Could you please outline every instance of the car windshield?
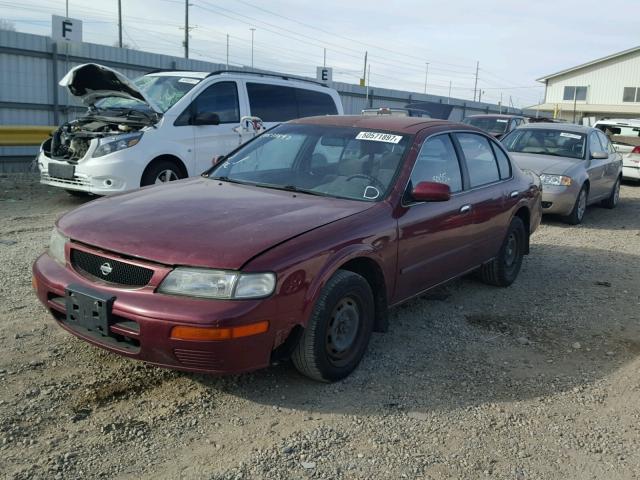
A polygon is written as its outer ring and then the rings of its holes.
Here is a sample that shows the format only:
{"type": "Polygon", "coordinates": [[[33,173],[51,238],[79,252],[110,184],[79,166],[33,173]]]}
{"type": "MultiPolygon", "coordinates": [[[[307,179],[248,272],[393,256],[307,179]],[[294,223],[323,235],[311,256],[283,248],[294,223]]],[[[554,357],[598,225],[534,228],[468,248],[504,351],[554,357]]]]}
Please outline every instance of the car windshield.
{"type": "Polygon", "coordinates": [[[503,118],[479,117],[472,117],[464,120],[464,122],[470,125],[474,126],[492,134],[503,134],[507,129],[508,124],[508,120],[503,118]]]}
{"type": "MultiPolygon", "coordinates": [[[[133,81],[141,91],[160,108],[163,113],[173,106],[179,100],[198,83],[202,79],[189,77],[152,75],[145,75],[133,81]]],[[[96,103],[97,107],[103,109],[116,109],[123,108],[141,110],[148,110],[149,108],[146,103],[137,100],[115,97],[108,97],[96,103]]]]}
{"type": "Polygon", "coordinates": [[[516,129],[501,140],[507,149],[512,152],[551,155],[579,159],[584,158],[585,152],[586,137],[584,134],[556,129],[516,129]]]}
{"type": "Polygon", "coordinates": [[[410,140],[408,135],[346,127],[289,124],[284,124],[266,132],[239,149],[210,173],[210,178],[271,188],[303,192],[311,194],[373,202],[382,200],[389,190],[410,140]]]}

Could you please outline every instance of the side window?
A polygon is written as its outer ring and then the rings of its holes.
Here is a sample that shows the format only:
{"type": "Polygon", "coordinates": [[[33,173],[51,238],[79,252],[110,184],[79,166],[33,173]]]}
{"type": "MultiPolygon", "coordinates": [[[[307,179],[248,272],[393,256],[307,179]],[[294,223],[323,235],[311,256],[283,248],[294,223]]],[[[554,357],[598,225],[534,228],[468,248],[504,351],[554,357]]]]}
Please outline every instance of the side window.
{"type": "Polygon", "coordinates": [[[297,88],[295,89],[298,108],[298,116],[302,117],[322,115],[334,115],[338,113],[335,103],[332,97],[328,94],[315,91],[297,88]]]}
{"type": "Polygon", "coordinates": [[[594,131],[589,137],[589,147],[590,153],[592,153],[598,151],[603,151],[603,147],[600,142],[596,133],[594,131]]]}
{"type": "Polygon", "coordinates": [[[298,112],[295,88],[275,85],[256,83],[247,83],[247,92],[248,92],[251,114],[262,119],[263,122],[282,122],[298,118],[298,112]]]}
{"type": "Polygon", "coordinates": [[[498,163],[500,176],[501,179],[506,179],[511,177],[511,165],[508,157],[499,146],[492,142],[491,146],[498,163]]]}
{"type": "Polygon", "coordinates": [[[416,160],[411,176],[411,184],[414,185],[423,181],[428,181],[448,184],[453,193],[458,192],[462,190],[462,181],[461,172],[457,156],[452,143],[448,135],[444,134],[433,137],[429,139],[423,144],[416,160]]]}
{"type": "Polygon", "coordinates": [[[480,135],[468,133],[460,133],[455,135],[459,142],[465,158],[470,181],[470,187],[475,187],[495,182],[500,180],[500,175],[494,155],[488,140],[480,135]]]}
{"type": "Polygon", "coordinates": [[[221,123],[235,123],[240,121],[237,87],[236,82],[219,82],[208,87],[195,99],[195,113],[206,112],[212,112],[218,114],[221,123]]]}
{"type": "Polygon", "coordinates": [[[597,134],[604,149],[606,151],[610,153],[615,153],[615,148],[614,150],[613,146],[607,137],[602,131],[598,131],[597,134]]]}

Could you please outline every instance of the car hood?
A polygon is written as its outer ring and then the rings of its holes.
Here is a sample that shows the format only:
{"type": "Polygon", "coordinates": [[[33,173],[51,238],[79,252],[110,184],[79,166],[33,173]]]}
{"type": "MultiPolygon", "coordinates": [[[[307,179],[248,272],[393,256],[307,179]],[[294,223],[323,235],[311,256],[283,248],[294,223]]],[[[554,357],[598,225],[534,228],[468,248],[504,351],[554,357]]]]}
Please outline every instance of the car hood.
{"type": "Polygon", "coordinates": [[[543,173],[552,174],[562,174],[582,160],[578,159],[573,159],[550,155],[523,153],[510,152],[511,157],[515,160],[516,163],[521,169],[530,170],[539,175],[543,173]]]}
{"type": "Polygon", "coordinates": [[[317,196],[229,183],[205,178],[196,178],[143,189],[90,202],[63,216],[57,224],[62,233],[76,241],[125,255],[171,265],[184,265],[236,270],[257,255],[281,243],[314,229],[371,208],[373,203],[317,196]]]}
{"type": "Polygon", "coordinates": [[[88,63],[73,68],[60,80],[59,85],[67,88],[72,95],[80,99],[85,105],[92,106],[101,99],[112,97],[117,97],[141,101],[158,113],[162,113],[161,109],[138,88],[135,83],[122,74],[110,68],[98,64],[88,63]]]}

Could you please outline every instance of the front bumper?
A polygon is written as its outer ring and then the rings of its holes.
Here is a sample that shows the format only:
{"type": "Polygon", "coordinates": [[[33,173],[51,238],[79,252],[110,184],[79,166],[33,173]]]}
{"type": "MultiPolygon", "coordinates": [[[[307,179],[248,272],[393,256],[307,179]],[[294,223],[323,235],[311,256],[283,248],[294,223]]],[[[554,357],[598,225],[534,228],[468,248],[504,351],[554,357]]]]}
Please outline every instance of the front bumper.
{"type": "Polygon", "coordinates": [[[543,185],[542,200],[543,214],[569,215],[573,209],[580,189],[580,187],[574,182],[569,187],[547,185],[543,185]]]}
{"type": "Polygon", "coordinates": [[[159,294],[155,293],[153,288],[130,289],[118,288],[91,281],[73,270],[69,265],[63,267],[45,253],[33,265],[34,285],[39,299],[51,313],[57,324],[74,335],[94,345],[130,358],[147,362],[158,366],[181,370],[223,374],[244,372],[269,366],[275,335],[283,331],[278,328],[277,311],[272,299],[232,301],[199,299],[159,294]],[[113,305],[109,336],[104,336],[66,321],[65,290],[70,284],[80,285],[101,293],[107,293],[116,297],[113,305]],[[270,320],[270,329],[265,333],[237,339],[216,341],[186,341],[169,338],[172,328],[177,325],[220,327],[236,326],[265,320],[270,320]]]}

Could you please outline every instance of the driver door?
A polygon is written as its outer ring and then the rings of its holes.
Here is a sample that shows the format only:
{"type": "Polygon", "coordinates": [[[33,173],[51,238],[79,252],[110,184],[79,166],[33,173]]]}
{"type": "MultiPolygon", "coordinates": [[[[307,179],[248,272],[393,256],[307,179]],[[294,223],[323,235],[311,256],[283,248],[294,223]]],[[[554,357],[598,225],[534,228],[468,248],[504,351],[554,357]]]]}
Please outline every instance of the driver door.
{"type": "Polygon", "coordinates": [[[609,163],[609,159],[597,159],[591,158],[592,153],[598,151],[605,151],[601,144],[596,132],[592,132],[588,138],[589,149],[588,156],[588,167],[587,169],[590,182],[590,187],[589,198],[590,202],[594,200],[602,198],[608,194],[610,189],[609,181],[607,177],[607,167],[609,163]]]}
{"type": "Polygon", "coordinates": [[[190,125],[194,132],[194,145],[196,172],[200,173],[211,167],[212,158],[219,155],[225,155],[238,146],[245,140],[243,135],[233,130],[239,126],[241,115],[237,81],[222,81],[210,85],[196,97],[191,106],[191,119],[199,113],[207,112],[216,113],[221,121],[218,125],[190,125]]]}

